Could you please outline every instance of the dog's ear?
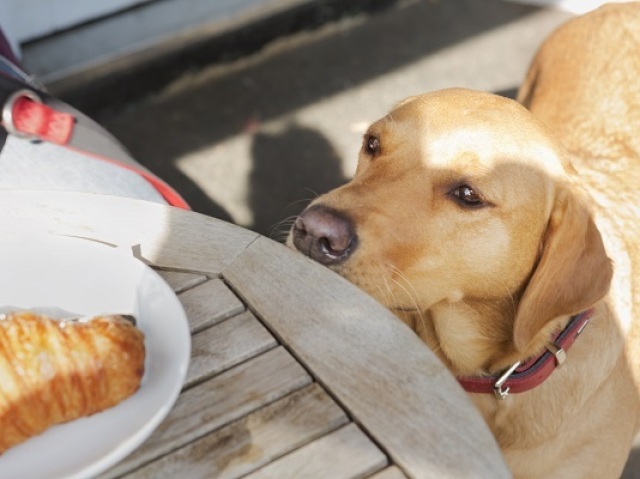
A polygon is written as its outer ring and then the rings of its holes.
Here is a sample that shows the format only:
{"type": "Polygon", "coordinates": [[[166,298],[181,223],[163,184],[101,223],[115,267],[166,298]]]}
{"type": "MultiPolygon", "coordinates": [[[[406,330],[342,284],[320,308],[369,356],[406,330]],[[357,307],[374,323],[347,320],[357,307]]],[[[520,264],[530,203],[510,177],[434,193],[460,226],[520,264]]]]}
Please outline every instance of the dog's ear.
{"type": "Polygon", "coordinates": [[[605,296],[609,289],[613,271],[612,263],[606,255],[602,239],[583,196],[566,187],[562,187],[557,194],[542,246],[541,257],[525,289],[518,307],[514,323],[513,335],[514,343],[518,351],[524,352],[537,335],[551,321],[560,316],[574,314],[588,308],[605,296]]]}

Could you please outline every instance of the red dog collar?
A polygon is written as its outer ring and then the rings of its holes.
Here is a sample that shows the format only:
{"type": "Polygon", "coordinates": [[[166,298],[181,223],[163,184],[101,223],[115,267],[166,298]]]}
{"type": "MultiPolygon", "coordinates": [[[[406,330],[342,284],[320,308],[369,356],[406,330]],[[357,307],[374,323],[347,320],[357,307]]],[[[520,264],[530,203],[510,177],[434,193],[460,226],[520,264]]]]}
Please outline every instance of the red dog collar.
{"type": "Polygon", "coordinates": [[[519,360],[506,370],[496,375],[490,376],[473,376],[456,378],[467,392],[476,393],[494,393],[497,399],[504,399],[511,393],[521,393],[536,387],[548,378],[556,367],[560,366],[566,360],[566,353],[590,320],[594,310],[592,308],[572,317],[565,329],[557,335],[553,341],[547,345],[547,350],[523,363],[519,360]]]}

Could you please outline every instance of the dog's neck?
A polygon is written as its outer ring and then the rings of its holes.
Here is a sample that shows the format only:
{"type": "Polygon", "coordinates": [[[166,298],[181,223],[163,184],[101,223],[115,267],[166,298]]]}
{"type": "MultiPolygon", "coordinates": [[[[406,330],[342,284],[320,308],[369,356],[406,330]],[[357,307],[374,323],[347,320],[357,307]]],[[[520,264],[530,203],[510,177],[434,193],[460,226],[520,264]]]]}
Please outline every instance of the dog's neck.
{"type": "MultiPolygon", "coordinates": [[[[516,361],[525,359],[544,349],[546,331],[541,334],[540,341],[533,344],[527,352],[518,352],[513,345],[513,320],[516,308],[510,296],[501,300],[483,301],[466,300],[459,302],[446,302],[438,303],[422,314],[404,312],[399,315],[429,346],[455,376],[479,375],[498,372],[508,367],[516,361]]],[[[564,322],[569,318],[559,318],[549,326],[549,335],[564,322]]]]}

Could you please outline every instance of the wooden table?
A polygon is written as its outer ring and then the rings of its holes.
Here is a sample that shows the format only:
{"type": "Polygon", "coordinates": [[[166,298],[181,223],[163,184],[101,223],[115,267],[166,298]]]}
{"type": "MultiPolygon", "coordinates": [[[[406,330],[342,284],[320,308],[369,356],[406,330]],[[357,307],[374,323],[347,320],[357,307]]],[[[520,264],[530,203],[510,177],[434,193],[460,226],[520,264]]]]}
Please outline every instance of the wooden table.
{"type": "Polygon", "coordinates": [[[142,201],[75,193],[0,191],[0,221],[20,230],[86,237],[117,245],[131,246],[142,260],[155,267],[176,292],[185,309],[192,334],[192,359],[184,388],[169,415],[145,443],[123,461],[104,473],[101,478],[272,478],[276,479],[403,478],[510,478],[493,437],[454,378],[408,328],[374,300],[337,275],[277,243],[255,233],[202,215],[142,201]]]}

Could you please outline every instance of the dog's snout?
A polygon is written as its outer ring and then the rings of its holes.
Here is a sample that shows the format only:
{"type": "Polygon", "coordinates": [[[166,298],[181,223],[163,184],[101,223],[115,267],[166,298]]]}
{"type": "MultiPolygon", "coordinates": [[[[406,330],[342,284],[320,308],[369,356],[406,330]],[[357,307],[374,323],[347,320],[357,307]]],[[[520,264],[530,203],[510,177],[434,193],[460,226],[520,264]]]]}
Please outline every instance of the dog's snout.
{"type": "Polygon", "coordinates": [[[305,210],[297,219],[293,228],[293,242],[296,248],[322,264],[328,265],[335,264],[347,258],[355,248],[357,240],[355,232],[351,222],[347,216],[335,210],[317,204],[305,210]]]}

